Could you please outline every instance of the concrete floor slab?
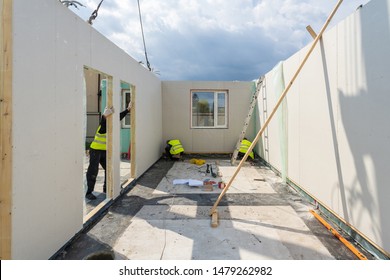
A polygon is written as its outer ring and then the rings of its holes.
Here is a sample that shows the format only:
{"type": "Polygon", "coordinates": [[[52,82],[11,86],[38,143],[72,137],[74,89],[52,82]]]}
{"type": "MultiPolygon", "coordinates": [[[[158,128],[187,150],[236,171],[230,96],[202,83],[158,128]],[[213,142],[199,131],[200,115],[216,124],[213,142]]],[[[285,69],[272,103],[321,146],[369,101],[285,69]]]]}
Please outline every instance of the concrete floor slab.
{"type": "Polygon", "coordinates": [[[187,160],[173,163],[162,159],[153,165],[141,178],[137,178],[133,187],[115,202],[99,221],[58,254],[55,259],[82,259],[94,252],[104,250],[113,250],[117,259],[152,260],[268,260],[317,260],[340,259],[358,259],[308,212],[313,206],[307,203],[290,188],[281,183],[281,179],[268,168],[257,162],[244,164],[231,187],[218,205],[219,226],[215,228],[211,227],[210,211],[222,190],[215,187],[211,193],[186,185],[173,185],[173,179],[220,180],[229,181],[237,166],[231,166],[228,158],[221,159],[206,159],[206,163],[212,164],[214,172],[219,172],[219,177],[215,178],[205,173],[206,167],[192,164],[187,160]]]}
{"type": "Polygon", "coordinates": [[[294,211],[290,206],[278,207],[276,211],[272,206],[257,207],[245,206],[239,206],[225,207],[219,211],[221,215],[219,220],[220,224],[217,228],[212,228],[210,224],[209,207],[185,206],[144,206],[138,213],[128,228],[115,244],[114,249],[124,255],[129,259],[147,260],[160,259],[168,260],[173,259],[189,260],[210,259],[239,259],[243,260],[262,259],[333,259],[330,253],[320,241],[314,236],[301,219],[294,215],[294,211]]]}

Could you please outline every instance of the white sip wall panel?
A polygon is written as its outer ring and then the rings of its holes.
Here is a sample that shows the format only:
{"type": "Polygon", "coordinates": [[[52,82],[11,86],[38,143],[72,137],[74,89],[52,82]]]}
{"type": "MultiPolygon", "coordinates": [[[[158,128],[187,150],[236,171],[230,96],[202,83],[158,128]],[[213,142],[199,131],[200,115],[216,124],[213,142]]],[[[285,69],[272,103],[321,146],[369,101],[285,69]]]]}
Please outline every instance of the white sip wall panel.
{"type": "Polygon", "coordinates": [[[140,176],[155,162],[161,157],[161,151],[160,149],[162,141],[162,106],[161,83],[153,74],[145,75],[149,71],[145,70],[144,75],[139,78],[135,77],[136,95],[136,143],[136,177],[140,176]]]}
{"type": "MultiPolygon", "coordinates": [[[[288,132],[287,134],[288,142],[287,140],[288,159],[287,176],[291,179],[295,181],[300,181],[300,133],[294,133],[300,130],[300,99],[299,90],[301,87],[301,82],[299,78],[294,82],[294,86],[290,88],[289,92],[287,95],[287,113],[288,119],[287,128],[288,132]]],[[[285,86],[290,81],[292,77],[291,75],[297,71],[297,66],[302,60],[302,55],[298,54],[289,58],[289,63],[283,63],[285,86]]]]}
{"type": "Polygon", "coordinates": [[[186,153],[187,152],[193,151],[192,135],[188,129],[190,125],[190,93],[189,89],[193,87],[191,82],[177,82],[163,81],[162,86],[163,116],[163,142],[161,148],[165,149],[166,141],[172,139],[180,139],[186,153]],[[187,130],[187,134],[183,132],[187,130]]]}
{"type": "Polygon", "coordinates": [[[166,141],[172,139],[180,139],[181,142],[186,152],[190,152],[194,150],[193,143],[193,138],[189,128],[191,124],[190,90],[194,87],[192,82],[176,82],[162,81],[163,113],[163,138],[164,142],[161,148],[165,149],[166,141]]]}
{"type": "MultiPolygon", "coordinates": [[[[332,202],[327,197],[329,192],[333,193],[338,191],[338,187],[336,183],[338,181],[336,160],[338,152],[335,148],[337,133],[334,129],[334,111],[332,100],[335,93],[337,77],[337,66],[336,64],[337,52],[335,48],[337,40],[336,32],[329,32],[323,36],[323,40],[319,43],[304,67],[299,78],[301,81],[298,94],[301,101],[299,109],[300,118],[299,129],[300,133],[299,150],[301,151],[299,160],[300,164],[300,184],[304,187],[316,188],[316,197],[321,198],[326,198],[325,203],[333,208],[332,202]]],[[[301,54],[305,54],[307,50],[305,49],[301,54]]]]}
{"type": "MultiPolygon", "coordinates": [[[[48,141],[55,141],[56,150],[53,156],[56,158],[55,169],[52,168],[44,171],[52,172],[55,179],[55,198],[50,208],[56,209],[53,219],[57,220],[58,225],[64,224],[68,229],[64,231],[62,227],[58,226],[55,233],[58,237],[49,245],[54,247],[59,240],[65,240],[70,233],[70,229],[74,230],[79,224],[68,220],[70,215],[80,220],[80,206],[83,202],[83,188],[75,188],[83,177],[83,168],[78,168],[83,165],[83,161],[80,157],[80,153],[84,153],[83,147],[80,143],[84,143],[83,132],[84,128],[83,119],[83,102],[84,94],[83,89],[78,86],[83,80],[83,65],[77,62],[78,45],[76,40],[68,40],[77,36],[74,31],[77,29],[77,21],[73,19],[69,19],[68,13],[62,13],[62,9],[55,9],[55,16],[56,29],[55,34],[55,50],[56,56],[54,69],[47,68],[55,73],[55,80],[53,80],[55,88],[55,98],[54,102],[56,126],[55,139],[48,139],[48,141]],[[60,180],[68,171],[73,178],[65,177],[65,180],[60,180]],[[69,200],[72,200],[77,206],[73,207],[69,207],[69,200]],[[73,135],[73,141],[68,140],[70,135],[73,135]],[[71,198],[77,193],[77,198],[71,198]]],[[[45,83],[44,77],[41,82],[45,83]]]]}
{"type": "MultiPolygon", "coordinates": [[[[14,0],[13,27],[13,128],[12,243],[12,259],[48,259],[82,228],[83,220],[83,187],[84,121],[86,110],[84,106],[84,65],[113,76],[113,103],[118,117],[120,109],[120,79],[136,86],[138,95],[136,100],[137,120],[142,119],[136,126],[143,128],[138,130],[137,141],[146,143],[150,147],[146,149],[141,145],[137,145],[137,167],[137,176],[141,174],[158,159],[161,140],[161,83],[156,77],[108,40],[59,2],[50,0],[28,1],[14,0]],[[142,137],[149,137],[144,142],[142,137]]],[[[114,195],[118,194],[120,190],[119,171],[119,131],[120,125],[119,120],[113,125],[113,170],[114,195]]]]}
{"type": "MultiPolygon", "coordinates": [[[[101,71],[113,77],[113,104],[117,114],[120,114],[121,102],[121,95],[120,82],[123,81],[135,86],[136,98],[135,97],[136,125],[135,131],[136,139],[136,157],[135,177],[142,175],[161,155],[160,147],[162,132],[162,112],[161,81],[153,74],[133,59],[98,32],[90,32],[84,40],[90,40],[90,45],[85,46],[90,49],[91,62],[87,65],[94,69],[101,71]]],[[[113,161],[114,166],[119,166],[120,162],[120,138],[116,136],[120,134],[120,122],[114,120],[113,125],[113,161]]],[[[113,179],[114,186],[120,185],[120,168],[114,168],[113,179]]],[[[119,195],[121,188],[114,188],[114,196],[119,195]]]]}
{"type": "Polygon", "coordinates": [[[19,1],[14,1],[14,44],[13,123],[14,143],[13,166],[13,197],[12,258],[17,259],[35,259],[48,258],[82,226],[82,188],[71,188],[77,186],[82,178],[82,161],[76,162],[75,153],[82,153],[82,141],[78,145],[69,139],[71,134],[75,137],[82,132],[81,122],[76,119],[82,116],[81,95],[79,101],[75,99],[75,45],[72,40],[66,41],[60,34],[67,35],[63,29],[64,24],[70,31],[75,29],[75,22],[66,22],[61,15],[57,13],[58,5],[54,1],[38,3],[19,1]],[[64,52],[70,54],[64,62],[64,52]],[[33,17],[44,13],[46,17],[33,17]]]}
{"type": "MultiPolygon", "coordinates": [[[[390,131],[388,127],[390,99],[388,82],[390,79],[388,46],[390,45],[390,27],[389,20],[390,0],[376,0],[369,3],[332,29],[327,31],[302,70],[287,96],[288,102],[289,130],[289,177],[345,220],[386,251],[390,252],[390,221],[387,217],[389,210],[390,190],[388,186],[388,177],[390,162],[390,131]]],[[[280,150],[273,146],[279,144],[277,122],[271,122],[269,130],[271,146],[269,162],[280,170],[280,150]]],[[[306,54],[308,46],[284,62],[285,83],[288,83],[306,54]]],[[[271,98],[273,89],[269,86],[272,76],[271,72],[266,75],[267,80],[268,112],[276,101],[271,98]]]]}
{"type": "MultiPolygon", "coordinates": [[[[113,76],[113,103],[117,114],[119,114],[121,106],[121,95],[120,82],[123,81],[135,86],[135,104],[136,126],[135,124],[136,161],[135,176],[137,177],[143,174],[161,155],[160,149],[162,133],[162,108],[161,81],[153,74],[133,59],[128,56],[123,50],[115,47],[116,52],[112,52],[113,44],[100,34],[94,32],[92,38],[92,67],[113,76]]],[[[113,153],[114,166],[119,166],[120,160],[120,138],[115,136],[120,134],[120,121],[113,121],[114,148],[113,153]]],[[[114,168],[114,184],[119,185],[120,170],[114,168]]],[[[121,189],[117,188],[114,191],[114,195],[118,195],[121,189]]]]}
{"type": "Polygon", "coordinates": [[[390,162],[390,131],[387,127],[390,114],[388,109],[390,104],[389,85],[390,73],[389,68],[390,60],[388,49],[390,42],[390,26],[389,21],[390,1],[381,0],[372,1],[358,13],[339,26],[339,33],[345,36],[339,38],[339,50],[347,55],[338,61],[340,81],[338,85],[340,143],[343,152],[341,155],[347,204],[351,205],[348,220],[358,228],[362,228],[368,236],[389,252],[390,248],[390,221],[387,216],[389,212],[390,189],[388,187],[388,178],[390,162]]]}
{"type": "MultiPolygon", "coordinates": [[[[163,81],[163,105],[164,109],[163,116],[163,139],[165,140],[176,138],[180,139],[187,153],[232,153],[244,125],[244,121],[249,109],[251,98],[253,94],[252,89],[252,82],[226,82],[204,81],[192,82],[194,81],[163,81]],[[228,128],[204,129],[191,129],[191,107],[190,98],[192,89],[201,90],[228,90],[228,128]]],[[[247,130],[248,139],[252,140],[254,137],[254,123],[252,119],[247,130]]]]}

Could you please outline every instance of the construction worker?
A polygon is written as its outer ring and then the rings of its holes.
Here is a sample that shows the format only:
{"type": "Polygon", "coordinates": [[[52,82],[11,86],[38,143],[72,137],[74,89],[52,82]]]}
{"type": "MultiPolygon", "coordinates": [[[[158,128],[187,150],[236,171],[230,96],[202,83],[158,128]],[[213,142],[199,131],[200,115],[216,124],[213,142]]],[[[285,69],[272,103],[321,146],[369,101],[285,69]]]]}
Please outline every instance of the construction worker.
{"type": "MultiPolygon", "coordinates": [[[[86,174],[87,184],[87,191],[85,197],[88,199],[93,200],[97,198],[93,193],[95,184],[99,169],[99,163],[104,170],[105,175],[103,188],[103,192],[106,193],[106,129],[106,118],[114,113],[113,107],[109,108],[106,107],[103,113],[100,123],[98,127],[93,141],[90,146],[89,153],[90,158],[89,162],[89,166],[86,174]]],[[[125,110],[120,113],[120,121],[130,112],[131,106],[131,101],[125,110]]]]}
{"type": "Polygon", "coordinates": [[[179,160],[181,156],[184,152],[184,149],[180,141],[176,139],[172,139],[174,140],[167,140],[167,145],[165,148],[166,153],[172,161],[173,160],[179,160]]]}
{"type": "MultiPolygon", "coordinates": [[[[248,140],[245,137],[242,141],[240,146],[238,156],[239,154],[240,158],[244,157],[244,156],[248,150],[252,143],[248,140]]],[[[253,161],[254,157],[254,154],[252,150],[250,154],[249,152],[249,156],[253,161]]]]}

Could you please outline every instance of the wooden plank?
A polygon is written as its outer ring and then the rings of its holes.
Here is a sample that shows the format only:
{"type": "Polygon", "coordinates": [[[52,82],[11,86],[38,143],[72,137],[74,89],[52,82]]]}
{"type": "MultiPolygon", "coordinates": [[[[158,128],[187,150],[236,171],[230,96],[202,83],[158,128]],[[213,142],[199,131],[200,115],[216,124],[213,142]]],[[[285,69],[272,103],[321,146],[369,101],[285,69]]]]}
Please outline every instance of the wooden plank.
{"type": "Polygon", "coordinates": [[[131,178],[135,178],[136,176],[136,137],[136,108],[135,104],[136,104],[135,100],[136,96],[136,87],[133,85],[131,85],[131,100],[132,104],[130,120],[131,126],[131,147],[130,168],[130,174],[131,178]]]}
{"type": "Polygon", "coordinates": [[[95,207],[88,213],[84,216],[83,223],[85,223],[90,219],[92,218],[99,213],[100,210],[105,207],[105,205],[111,201],[111,199],[110,198],[106,198],[105,200],[100,203],[95,207]]]}
{"type": "Polygon", "coordinates": [[[12,79],[13,65],[12,61],[13,57],[12,50],[13,46],[12,41],[12,24],[13,4],[13,0],[0,0],[0,13],[1,17],[0,38],[0,50],[1,54],[0,65],[1,69],[0,76],[0,152],[1,156],[0,179],[0,256],[0,260],[12,259],[11,243],[12,237],[12,79]]]}
{"type": "Polygon", "coordinates": [[[313,38],[314,40],[317,36],[317,35],[315,31],[314,31],[310,25],[309,24],[306,28],[307,30],[313,38]]]}
{"type": "MultiPolygon", "coordinates": [[[[106,163],[106,171],[107,175],[106,190],[107,190],[106,195],[107,198],[113,198],[113,117],[117,114],[113,114],[107,118],[107,147],[106,154],[107,152],[106,163]]],[[[106,106],[110,109],[113,105],[113,76],[107,76],[106,94],[107,102],[106,106]]],[[[115,112],[118,113],[120,112],[115,112]]]]}
{"type": "Polygon", "coordinates": [[[210,215],[213,215],[220,201],[225,194],[229,188],[243,165],[264,131],[267,127],[269,123],[291,87],[297,77],[310,56],[325,30],[329,24],[331,20],[341,4],[343,0],[339,0],[335,7],[329,16],[317,37],[313,42],[312,45],[294,75],[283,92],[275,106],[272,112],[264,123],[262,127],[258,133],[250,146],[240,162],[233,175],[219,196],[217,200],[214,204],[210,212],[210,215]]]}

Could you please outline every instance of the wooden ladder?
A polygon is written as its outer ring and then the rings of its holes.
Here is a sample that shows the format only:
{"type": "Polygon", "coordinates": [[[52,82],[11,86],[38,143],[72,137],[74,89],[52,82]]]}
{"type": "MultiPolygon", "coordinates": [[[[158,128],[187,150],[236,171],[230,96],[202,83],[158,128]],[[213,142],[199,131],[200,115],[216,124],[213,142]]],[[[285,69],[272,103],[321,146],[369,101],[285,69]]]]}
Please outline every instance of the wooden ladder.
{"type": "Polygon", "coordinates": [[[258,97],[261,90],[264,77],[262,77],[264,76],[260,77],[258,81],[257,81],[255,93],[253,95],[252,99],[250,103],[249,110],[244,122],[244,126],[241,133],[240,134],[239,139],[237,143],[231,159],[231,164],[235,164],[242,141],[244,139],[246,132],[248,126],[254,109],[255,108],[258,97]]]}

